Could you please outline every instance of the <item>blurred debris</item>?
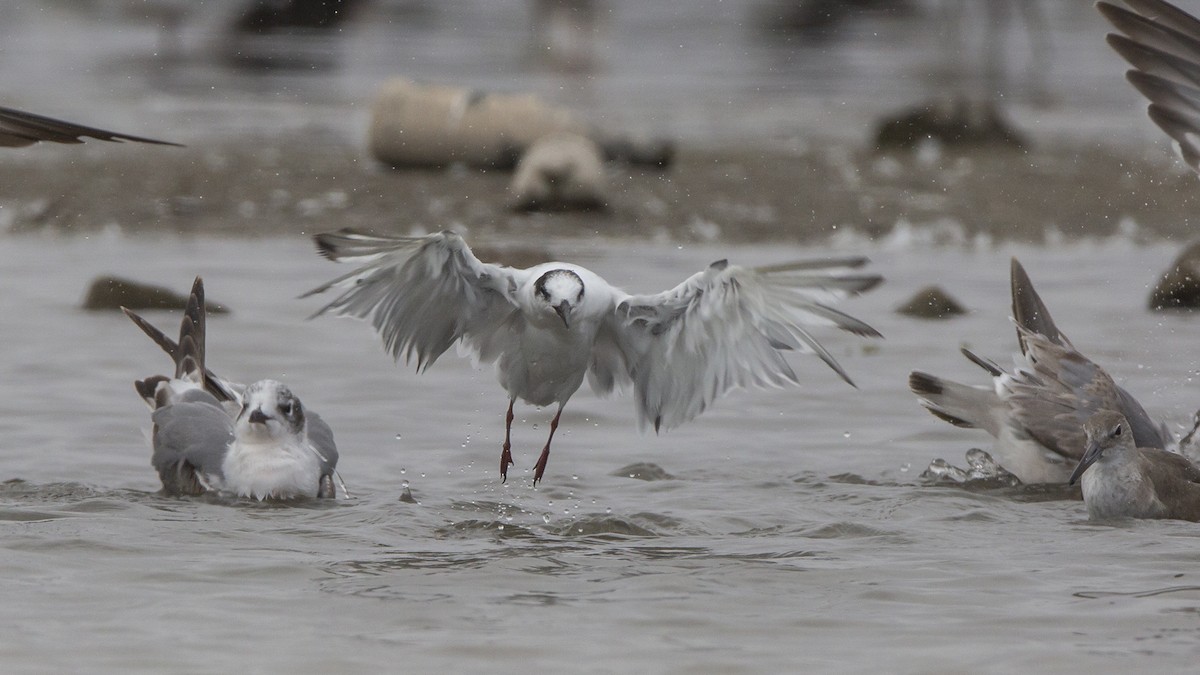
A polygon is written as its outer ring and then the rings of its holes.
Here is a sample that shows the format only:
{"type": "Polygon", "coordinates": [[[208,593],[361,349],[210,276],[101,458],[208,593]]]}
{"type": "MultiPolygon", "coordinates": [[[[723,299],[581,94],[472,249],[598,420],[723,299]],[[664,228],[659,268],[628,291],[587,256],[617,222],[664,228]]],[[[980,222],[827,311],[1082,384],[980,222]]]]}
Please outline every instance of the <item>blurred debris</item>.
{"type": "Polygon", "coordinates": [[[967,313],[966,308],[943,289],[935,285],[931,285],[918,290],[911,299],[896,309],[897,313],[908,316],[924,319],[946,319],[967,313]]]}
{"type": "MultiPolygon", "coordinates": [[[[94,311],[118,311],[123,307],[135,310],[184,310],[188,295],[177,293],[164,287],[134,281],[114,276],[103,276],[92,281],[82,305],[82,309],[94,311]]],[[[230,312],[225,305],[211,301],[206,304],[210,314],[222,314],[230,312]]]]}
{"type": "Polygon", "coordinates": [[[758,24],[768,33],[798,33],[811,36],[818,35],[838,26],[855,15],[870,11],[882,11],[900,14],[913,10],[911,0],[772,0],[765,3],[756,10],[758,24]]]}
{"type": "Polygon", "coordinates": [[[298,29],[325,30],[338,27],[351,17],[355,9],[364,4],[366,0],[251,0],[238,15],[232,27],[235,32],[261,34],[298,29]]]}
{"type": "Polygon", "coordinates": [[[221,45],[225,59],[235,67],[261,70],[328,70],[336,67],[341,57],[343,26],[367,0],[252,0],[238,14],[230,26],[221,45]]]}
{"type": "Polygon", "coordinates": [[[519,268],[528,268],[538,264],[555,260],[554,255],[547,249],[533,247],[511,246],[507,245],[499,247],[483,244],[472,246],[472,251],[478,259],[484,262],[519,268]]]}
{"type": "Polygon", "coordinates": [[[924,142],[935,141],[948,148],[968,146],[998,146],[1022,149],[1028,144],[1008,121],[996,103],[992,101],[979,101],[960,96],[933,100],[901,111],[880,121],[875,134],[875,142],[878,149],[914,149],[924,142]]]}
{"type": "Polygon", "coordinates": [[[645,462],[637,462],[623,467],[611,473],[612,476],[629,478],[646,481],[671,480],[676,478],[667,472],[657,464],[645,462]]]}
{"type": "Polygon", "coordinates": [[[532,38],[529,44],[535,61],[554,70],[571,73],[584,73],[594,71],[596,64],[596,41],[599,30],[599,18],[606,4],[599,0],[531,0],[532,26],[532,38]]]}
{"type": "Polygon", "coordinates": [[[1187,246],[1178,256],[1167,271],[1162,276],[1152,291],[1149,301],[1149,308],[1154,311],[1173,310],[1191,310],[1200,309],[1200,241],[1196,241],[1187,246]]]}
{"type": "Polygon", "coordinates": [[[510,185],[513,209],[522,210],[557,211],[574,210],[601,210],[607,207],[607,183],[600,149],[589,138],[570,132],[554,132],[535,141],[524,154],[518,164],[510,185]]]}
{"type": "Polygon", "coordinates": [[[380,162],[395,167],[439,168],[459,163],[476,168],[509,170],[515,167],[522,154],[538,139],[558,131],[570,132],[590,138],[604,148],[606,157],[660,167],[668,165],[672,152],[671,144],[660,141],[647,141],[603,132],[567,109],[550,105],[534,95],[486,93],[459,87],[419,84],[403,79],[394,79],[383,86],[372,105],[372,117],[368,135],[369,152],[380,162]]]}

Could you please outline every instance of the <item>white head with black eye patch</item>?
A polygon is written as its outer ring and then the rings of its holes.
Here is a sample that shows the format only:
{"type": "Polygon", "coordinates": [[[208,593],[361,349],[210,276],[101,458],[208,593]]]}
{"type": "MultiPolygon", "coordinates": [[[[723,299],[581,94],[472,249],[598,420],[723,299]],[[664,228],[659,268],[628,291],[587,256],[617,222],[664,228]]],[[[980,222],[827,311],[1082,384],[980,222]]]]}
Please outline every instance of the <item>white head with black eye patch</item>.
{"type": "Polygon", "coordinates": [[[570,328],[572,311],[582,302],[584,295],[584,284],[578,274],[573,271],[559,268],[551,270],[540,276],[534,284],[534,298],[549,312],[554,312],[566,327],[570,328]]]}
{"type": "Polygon", "coordinates": [[[247,387],[243,396],[243,405],[236,422],[239,435],[255,438],[279,438],[283,436],[302,434],[305,428],[305,414],[300,400],[283,384],[273,380],[262,380],[247,387]]]}

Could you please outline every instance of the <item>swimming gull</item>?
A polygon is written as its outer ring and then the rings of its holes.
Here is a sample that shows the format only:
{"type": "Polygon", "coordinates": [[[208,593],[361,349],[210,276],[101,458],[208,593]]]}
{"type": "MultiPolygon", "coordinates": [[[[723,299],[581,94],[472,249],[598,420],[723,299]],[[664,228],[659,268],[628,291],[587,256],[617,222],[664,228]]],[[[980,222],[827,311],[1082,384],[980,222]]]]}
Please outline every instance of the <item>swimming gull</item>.
{"type": "Polygon", "coordinates": [[[994,379],[990,387],[960,384],[919,371],[911,372],[908,385],[924,407],[934,415],[956,426],[984,429],[996,439],[994,449],[1002,466],[1026,483],[1062,482],[1068,478],[1071,467],[1082,456],[1084,445],[1083,423],[1095,413],[1107,409],[1118,410],[1129,420],[1131,432],[1139,445],[1164,449],[1172,438],[1163,425],[1154,421],[1132,395],[1116,383],[1104,369],[1076,350],[1054,321],[1021,264],[1014,258],[1011,263],[1012,308],[1020,351],[1014,355],[1014,369],[1008,373],[994,363],[962,348],[965,357],[986,370],[994,379]]]}
{"type": "Polygon", "coordinates": [[[861,336],[879,337],[874,328],[825,304],[870,289],[882,281],[879,275],[854,272],[867,261],[859,257],[800,262],[748,269],[718,261],[669,290],[657,294],[629,296],[589,270],[570,263],[552,262],[521,269],[480,262],[457,233],[445,232],[419,237],[377,236],[345,229],[315,236],[318,251],[329,260],[366,263],[361,267],[305,294],[302,298],[336,288],[342,293],[312,316],[328,313],[370,320],[395,359],[402,355],[424,371],[455,342],[478,362],[496,362],[497,377],[509,396],[500,466],[502,480],[513,462],[510,449],[514,402],[519,398],[535,406],[558,405],[546,443],[534,467],[534,485],[542,479],[563,407],[587,377],[594,391],[603,395],[632,382],[640,429],[668,430],[697,416],[718,397],[739,386],[783,386],[800,380],[780,352],[790,350],[815,353],[847,382],[853,384],[838,362],[807,330],[812,325],[833,326],[861,336]]]}
{"type": "Polygon", "coordinates": [[[1118,518],[1158,518],[1200,521],[1200,468],[1182,456],[1157,448],[1138,447],[1125,417],[1116,411],[1100,411],[1085,423],[1086,450],[1069,480],[1072,485],[1081,478],[1082,492],[1090,518],[1098,520],[1118,518]]]}
{"type": "Polygon", "coordinates": [[[127,316],[171,356],[176,365],[174,377],[156,376],[135,382],[135,388],[153,410],[152,462],[162,481],[165,494],[196,495],[213,490],[261,500],[306,497],[337,497],[333,481],[338,455],[331,428],[314,412],[306,410],[288,387],[274,380],[262,380],[245,387],[220,378],[205,367],[206,314],[203,281],[197,276],[184,312],[177,342],[132,311],[124,309],[127,316]]]}
{"type": "Polygon", "coordinates": [[[1200,47],[1200,20],[1175,6],[1161,0],[1124,0],[1131,10],[1106,2],[1097,2],[1097,8],[1122,34],[1107,34],[1107,43],[1134,67],[1126,73],[1127,80],[1150,101],[1147,112],[1152,121],[1174,140],[1183,159],[1195,170],[1200,171],[1200,47]]]}
{"type": "Polygon", "coordinates": [[[43,141],[68,144],[82,144],[84,137],[113,142],[130,141],[151,144],[184,147],[180,144],[113,132],[0,106],[0,147],[23,147],[43,141]]]}

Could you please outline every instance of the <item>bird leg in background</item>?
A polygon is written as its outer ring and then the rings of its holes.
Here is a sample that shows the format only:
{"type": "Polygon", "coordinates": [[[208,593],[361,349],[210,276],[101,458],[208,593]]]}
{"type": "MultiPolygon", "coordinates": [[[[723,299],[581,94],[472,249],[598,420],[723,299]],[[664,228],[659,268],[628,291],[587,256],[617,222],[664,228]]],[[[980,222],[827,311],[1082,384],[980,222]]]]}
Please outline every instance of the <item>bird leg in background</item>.
{"type": "Polygon", "coordinates": [[[551,441],[558,426],[563,407],[561,404],[551,423],[550,432],[546,444],[541,453],[539,458],[535,464],[534,486],[541,480],[548,461],[551,441]]]}
{"type": "Polygon", "coordinates": [[[511,444],[510,440],[511,434],[511,426],[514,418],[513,407],[516,399],[510,399],[506,417],[506,428],[505,435],[500,462],[500,471],[502,478],[502,482],[506,482],[508,465],[509,466],[514,464],[511,455],[511,444]]]}

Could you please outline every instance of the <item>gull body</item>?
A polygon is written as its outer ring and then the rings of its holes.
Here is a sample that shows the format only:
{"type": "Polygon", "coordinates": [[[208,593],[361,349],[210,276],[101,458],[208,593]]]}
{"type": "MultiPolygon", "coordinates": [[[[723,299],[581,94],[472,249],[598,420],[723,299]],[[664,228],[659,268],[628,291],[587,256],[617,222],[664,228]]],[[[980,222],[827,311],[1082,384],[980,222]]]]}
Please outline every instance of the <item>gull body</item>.
{"type": "Polygon", "coordinates": [[[1070,484],[1080,481],[1089,517],[1098,520],[1125,518],[1200,520],[1200,468],[1182,456],[1156,448],[1137,447],[1126,418],[1116,411],[1100,411],[1085,423],[1086,448],[1080,461],[1069,479],[1070,484]]]}
{"type": "Polygon", "coordinates": [[[870,326],[823,303],[869,289],[881,281],[879,276],[853,272],[866,261],[860,258],[798,263],[751,270],[719,261],[666,292],[649,295],[629,295],[582,266],[557,261],[522,269],[479,262],[459,235],[447,232],[420,237],[388,237],[345,230],[315,236],[319,252],[331,260],[365,263],[361,267],[304,295],[339,289],[340,295],[313,315],[330,313],[370,320],[393,357],[414,360],[423,371],[453,344],[482,363],[496,363],[497,378],[510,397],[500,466],[502,479],[511,463],[512,408],[517,398],[537,406],[557,405],[547,441],[534,467],[534,483],[542,478],[563,407],[587,377],[596,392],[604,395],[631,383],[641,429],[666,430],[692,419],[718,397],[738,386],[782,386],[799,380],[780,352],[790,350],[814,352],[845,379],[850,380],[828,351],[807,332],[808,325],[832,326],[864,336],[879,336],[870,326]]]}
{"type": "Polygon", "coordinates": [[[1139,444],[1149,447],[1165,448],[1172,438],[1163,425],[1154,421],[1132,395],[1116,383],[1104,369],[1076,350],[1055,323],[1021,264],[1014,258],[1011,264],[1012,308],[1020,350],[1014,356],[1014,368],[1011,373],[963,348],[963,355],[992,375],[992,386],[965,385],[919,371],[911,372],[908,384],[923,406],[937,417],[959,427],[984,429],[996,439],[994,449],[1002,465],[1025,483],[1065,482],[1084,449],[1083,423],[1095,413],[1105,409],[1119,410],[1129,421],[1130,431],[1139,444]]]}
{"type": "Polygon", "coordinates": [[[165,493],[175,495],[198,495],[212,490],[260,500],[311,497],[337,497],[332,478],[339,458],[330,427],[315,413],[306,411],[298,398],[283,383],[265,379],[244,387],[218,377],[205,368],[205,305],[202,279],[197,277],[185,309],[177,342],[128,309],[123,311],[176,361],[175,377],[156,376],[135,382],[135,388],[151,408],[153,453],[151,462],[160,475],[165,493]]]}

